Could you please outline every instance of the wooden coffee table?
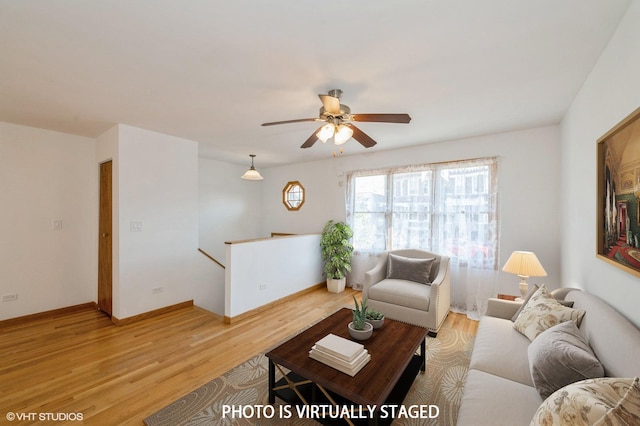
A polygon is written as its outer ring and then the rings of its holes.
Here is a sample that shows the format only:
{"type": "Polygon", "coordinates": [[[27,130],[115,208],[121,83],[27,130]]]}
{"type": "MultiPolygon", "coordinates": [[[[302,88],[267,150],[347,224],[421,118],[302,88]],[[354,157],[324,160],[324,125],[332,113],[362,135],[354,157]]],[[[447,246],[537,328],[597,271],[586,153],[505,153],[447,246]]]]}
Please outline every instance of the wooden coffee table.
{"type": "Polygon", "coordinates": [[[325,424],[359,424],[378,424],[391,423],[392,419],[380,419],[380,406],[401,405],[419,370],[425,371],[425,341],[428,329],[392,320],[387,318],[382,328],[375,331],[370,339],[361,342],[371,355],[371,361],[353,378],[309,357],[309,351],[316,342],[330,333],[350,339],[347,326],[352,319],[351,309],[344,308],[265,354],[269,359],[269,403],[274,405],[276,396],[290,404],[377,407],[374,417],[363,419],[358,413],[358,421],[352,420],[313,419],[325,424]],[[276,367],[283,373],[282,367],[290,371],[276,383],[275,378],[276,367]],[[420,354],[415,354],[420,346],[420,354]]]}

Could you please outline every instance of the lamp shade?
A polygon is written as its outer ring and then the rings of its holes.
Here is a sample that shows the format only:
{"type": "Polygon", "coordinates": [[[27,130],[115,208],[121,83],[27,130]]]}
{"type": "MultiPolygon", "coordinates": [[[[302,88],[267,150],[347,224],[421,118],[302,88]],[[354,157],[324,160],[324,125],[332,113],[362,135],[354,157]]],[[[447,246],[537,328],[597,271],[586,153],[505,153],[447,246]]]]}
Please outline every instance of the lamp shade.
{"type": "Polygon", "coordinates": [[[263,180],[263,178],[255,168],[254,168],[247,170],[241,177],[242,179],[249,180],[263,180]]]}
{"type": "Polygon", "coordinates": [[[334,136],[335,128],[334,124],[329,123],[321,127],[321,128],[316,134],[317,137],[324,143],[326,143],[328,139],[329,139],[334,136]]]}
{"type": "Polygon", "coordinates": [[[511,273],[519,276],[528,277],[532,276],[537,277],[547,276],[547,274],[537,257],[533,252],[521,251],[514,251],[505,264],[502,269],[505,272],[511,273]]]}
{"type": "Polygon", "coordinates": [[[260,174],[255,168],[254,165],[253,160],[255,156],[256,155],[252,154],[250,156],[252,160],[250,168],[241,176],[242,179],[249,180],[263,180],[263,178],[260,174]]]}
{"type": "Polygon", "coordinates": [[[349,127],[345,125],[341,124],[337,128],[336,132],[334,136],[334,141],[335,145],[341,145],[345,143],[351,138],[353,134],[353,130],[349,127]]]}

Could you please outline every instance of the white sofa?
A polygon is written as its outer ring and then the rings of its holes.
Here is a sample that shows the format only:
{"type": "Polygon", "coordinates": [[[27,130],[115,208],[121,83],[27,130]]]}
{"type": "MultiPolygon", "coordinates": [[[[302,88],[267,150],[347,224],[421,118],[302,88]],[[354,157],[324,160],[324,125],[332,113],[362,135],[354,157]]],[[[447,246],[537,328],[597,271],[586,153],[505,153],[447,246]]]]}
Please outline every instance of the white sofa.
{"type": "MultiPolygon", "coordinates": [[[[480,319],[458,417],[458,426],[507,425],[529,425],[543,399],[534,386],[530,371],[528,356],[529,339],[515,330],[511,319],[521,303],[490,298],[487,314],[480,319]]],[[[640,376],[640,364],[637,360],[640,353],[640,330],[610,306],[594,295],[574,289],[560,289],[553,292],[555,298],[574,302],[574,308],[586,311],[579,328],[587,340],[594,354],[604,367],[605,376],[631,378],[640,376]]]]}
{"type": "Polygon", "coordinates": [[[374,268],[365,273],[363,289],[363,298],[367,298],[368,306],[381,312],[387,317],[393,319],[427,328],[431,335],[435,335],[440,328],[450,309],[450,274],[449,257],[417,249],[390,250],[382,254],[374,268]],[[421,260],[434,259],[426,283],[420,283],[406,279],[397,279],[395,274],[389,275],[389,253],[400,257],[421,260]]]}

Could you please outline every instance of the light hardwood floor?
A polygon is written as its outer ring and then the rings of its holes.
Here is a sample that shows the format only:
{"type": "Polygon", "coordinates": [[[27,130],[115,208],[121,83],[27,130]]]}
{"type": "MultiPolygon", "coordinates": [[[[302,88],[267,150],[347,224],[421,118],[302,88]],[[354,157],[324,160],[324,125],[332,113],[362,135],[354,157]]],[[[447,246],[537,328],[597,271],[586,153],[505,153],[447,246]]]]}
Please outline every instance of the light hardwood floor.
{"type": "MultiPolygon", "coordinates": [[[[0,425],[4,422],[7,413],[81,413],[85,424],[100,425],[141,425],[144,418],[244,361],[276,344],[305,326],[326,316],[341,307],[352,305],[352,295],[359,297],[360,293],[349,289],[340,294],[331,294],[322,288],[234,324],[225,324],[222,318],[197,307],[190,307],[120,327],[114,326],[108,318],[98,311],[90,310],[0,327],[0,425]]],[[[477,322],[469,320],[464,315],[451,313],[443,326],[474,334],[477,329],[477,322]]],[[[27,424],[15,421],[10,424],[27,424]]]]}

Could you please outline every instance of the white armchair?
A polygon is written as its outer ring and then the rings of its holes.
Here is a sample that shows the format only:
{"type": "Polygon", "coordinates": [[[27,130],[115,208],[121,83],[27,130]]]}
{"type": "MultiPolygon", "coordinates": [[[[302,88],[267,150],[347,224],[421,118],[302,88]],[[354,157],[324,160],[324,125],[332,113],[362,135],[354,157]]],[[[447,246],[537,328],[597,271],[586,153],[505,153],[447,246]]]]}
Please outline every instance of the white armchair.
{"type": "Polygon", "coordinates": [[[379,260],[376,266],[365,274],[363,290],[363,298],[367,297],[368,307],[381,311],[386,317],[427,328],[431,335],[436,335],[450,310],[450,276],[449,257],[421,250],[411,249],[386,251],[379,260]]]}

